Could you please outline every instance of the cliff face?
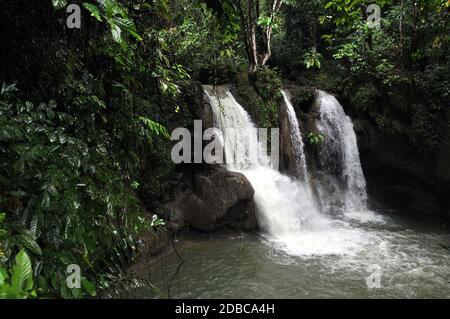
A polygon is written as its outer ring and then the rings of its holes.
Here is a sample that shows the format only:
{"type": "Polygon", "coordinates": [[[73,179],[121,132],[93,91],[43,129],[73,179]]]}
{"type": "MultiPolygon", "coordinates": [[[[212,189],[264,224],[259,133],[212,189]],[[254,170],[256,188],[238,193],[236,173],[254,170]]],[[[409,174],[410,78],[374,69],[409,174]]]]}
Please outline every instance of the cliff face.
{"type": "MultiPolygon", "coordinates": [[[[352,104],[352,99],[339,99],[346,111],[352,118],[357,137],[361,162],[367,182],[369,196],[373,205],[386,207],[425,214],[442,214],[450,218],[450,128],[441,132],[440,147],[435,151],[427,153],[417,147],[411,138],[411,127],[405,126],[404,132],[388,133],[384,132],[371,117],[361,112],[352,104]]],[[[291,85],[287,86],[293,97],[293,103],[298,117],[305,134],[312,130],[314,120],[317,116],[310,108],[313,102],[313,88],[302,86],[291,85]]],[[[446,113],[443,120],[450,124],[450,112],[446,113]]],[[[306,144],[307,152],[311,154],[311,145],[306,144]]],[[[287,156],[290,154],[283,154],[282,158],[287,156]]]]}
{"type": "Polygon", "coordinates": [[[368,182],[368,189],[373,198],[392,207],[425,213],[450,215],[450,159],[448,146],[443,147],[441,151],[433,155],[427,156],[419,153],[406,137],[401,135],[391,135],[387,136],[381,132],[368,120],[364,118],[356,118],[353,123],[357,133],[362,165],[368,182]]]}

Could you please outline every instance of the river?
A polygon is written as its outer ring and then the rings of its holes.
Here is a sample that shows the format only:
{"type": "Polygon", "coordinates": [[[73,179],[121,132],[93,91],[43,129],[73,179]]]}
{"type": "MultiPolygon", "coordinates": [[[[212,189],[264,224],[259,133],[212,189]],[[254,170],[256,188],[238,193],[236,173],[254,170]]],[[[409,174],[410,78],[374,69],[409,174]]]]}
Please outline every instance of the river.
{"type": "MultiPolygon", "coordinates": [[[[177,298],[450,298],[450,251],[440,245],[450,245],[449,227],[437,222],[429,222],[391,212],[379,215],[383,218],[376,222],[366,222],[351,220],[336,220],[333,234],[322,233],[310,234],[303,242],[305,246],[302,253],[296,255],[279,248],[276,243],[262,235],[248,234],[219,236],[213,239],[185,239],[177,241],[176,248],[183,261],[180,269],[181,259],[174,253],[152,264],[148,270],[152,283],[158,287],[159,291],[147,287],[135,292],[135,296],[146,298],[164,297],[177,298]],[[317,253],[310,252],[320,246],[329,247],[317,253]],[[378,287],[376,277],[379,273],[380,278],[378,287]]],[[[302,251],[302,240],[298,242],[298,251],[302,251]]]]}

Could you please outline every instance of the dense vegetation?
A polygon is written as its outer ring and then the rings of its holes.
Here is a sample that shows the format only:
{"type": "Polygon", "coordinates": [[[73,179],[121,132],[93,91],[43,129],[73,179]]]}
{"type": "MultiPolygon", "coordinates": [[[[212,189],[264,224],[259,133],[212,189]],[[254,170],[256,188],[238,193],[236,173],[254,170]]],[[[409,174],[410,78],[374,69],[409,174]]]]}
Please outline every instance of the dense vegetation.
{"type": "Polygon", "coordinates": [[[203,0],[130,0],[68,1],[64,0],[18,1],[7,0],[2,3],[1,23],[0,115],[0,297],[52,297],[75,298],[94,296],[126,277],[124,269],[139,252],[141,239],[158,231],[165,224],[151,212],[162,195],[161,185],[171,177],[174,168],[170,160],[170,130],[175,127],[190,127],[199,82],[208,84],[235,83],[240,97],[252,107],[251,112],[260,126],[276,126],[281,84],[288,81],[299,86],[298,105],[309,102],[312,96],[311,88],[319,87],[341,95],[385,133],[406,135],[420,153],[438,152],[450,135],[449,84],[449,2],[445,0],[383,0],[375,1],[353,0],[203,0]],[[67,265],[78,264],[82,270],[81,289],[67,289],[67,265]],[[367,24],[366,7],[375,2],[382,8],[381,28],[370,28],[367,24]],[[67,29],[67,4],[80,4],[82,28],[67,29]]]}

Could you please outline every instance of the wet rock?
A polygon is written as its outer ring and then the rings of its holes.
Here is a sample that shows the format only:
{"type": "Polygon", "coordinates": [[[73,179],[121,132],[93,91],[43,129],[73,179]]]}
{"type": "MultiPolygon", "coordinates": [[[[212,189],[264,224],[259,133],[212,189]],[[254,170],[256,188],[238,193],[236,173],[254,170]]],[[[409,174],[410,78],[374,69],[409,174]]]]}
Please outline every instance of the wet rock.
{"type": "Polygon", "coordinates": [[[291,133],[289,129],[289,120],[286,107],[283,105],[280,110],[280,170],[281,172],[290,176],[297,177],[298,173],[297,174],[295,155],[294,155],[292,142],[291,133]]]}
{"type": "Polygon", "coordinates": [[[353,120],[355,130],[357,134],[361,161],[367,182],[368,190],[371,198],[384,205],[392,208],[424,214],[446,214],[450,216],[449,206],[450,190],[444,187],[450,182],[445,179],[445,175],[436,171],[437,165],[435,164],[439,157],[434,157],[427,158],[419,153],[406,136],[398,135],[392,135],[388,136],[380,131],[369,121],[363,118],[353,120]]]}
{"type": "Polygon", "coordinates": [[[253,201],[254,191],[253,187],[243,174],[231,172],[220,166],[213,166],[208,168],[186,174],[173,193],[172,197],[160,205],[157,213],[168,221],[168,227],[173,230],[177,231],[186,226],[198,231],[206,232],[210,232],[227,226],[235,229],[244,230],[256,230],[258,227],[257,223],[255,206],[253,201]],[[183,188],[182,185],[189,185],[183,188]]]}

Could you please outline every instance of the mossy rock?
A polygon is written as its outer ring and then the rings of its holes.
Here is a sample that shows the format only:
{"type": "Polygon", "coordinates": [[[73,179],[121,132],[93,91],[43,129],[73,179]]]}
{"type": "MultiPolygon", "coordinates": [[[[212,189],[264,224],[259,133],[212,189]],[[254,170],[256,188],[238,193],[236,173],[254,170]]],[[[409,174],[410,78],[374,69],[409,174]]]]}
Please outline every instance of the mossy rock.
{"type": "Polygon", "coordinates": [[[250,115],[257,126],[263,128],[279,127],[278,126],[279,107],[282,99],[281,90],[281,81],[275,71],[267,71],[267,68],[260,68],[262,69],[251,76],[246,72],[242,72],[236,76],[236,86],[234,94],[239,103],[245,108],[250,115]]]}
{"type": "Polygon", "coordinates": [[[366,85],[357,89],[356,93],[355,94],[352,99],[352,104],[357,110],[364,111],[372,111],[376,109],[377,107],[378,91],[371,85],[366,85]]]}
{"type": "Polygon", "coordinates": [[[260,97],[264,100],[270,100],[274,97],[279,95],[281,90],[282,84],[281,78],[276,71],[267,67],[261,67],[253,74],[254,80],[254,86],[260,97]]]}
{"type": "Polygon", "coordinates": [[[292,96],[291,100],[295,110],[297,113],[300,111],[304,113],[308,113],[309,107],[313,104],[315,95],[315,88],[308,86],[289,86],[288,89],[292,96]]]}

